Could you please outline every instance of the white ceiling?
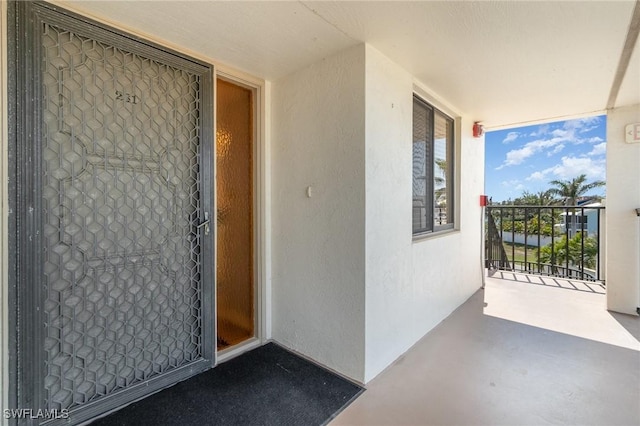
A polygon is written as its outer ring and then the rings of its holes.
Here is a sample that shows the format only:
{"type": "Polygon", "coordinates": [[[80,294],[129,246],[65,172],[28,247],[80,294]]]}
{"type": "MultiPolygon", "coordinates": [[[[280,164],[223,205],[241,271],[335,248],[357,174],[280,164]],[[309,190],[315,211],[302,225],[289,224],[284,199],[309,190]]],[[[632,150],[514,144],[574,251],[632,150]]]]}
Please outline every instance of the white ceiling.
{"type": "MultiPolygon", "coordinates": [[[[261,1],[240,2],[204,1],[177,2],[169,1],[64,1],[75,9],[156,37],[268,80],[275,80],[343,49],[361,42],[368,43],[409,71],[440,97],[473,119],[483,121],[486,127],[494,128],[605,111],[636,1],[586,1],[520,1],[487,2],[483,1],[318,2],[314,1],[283,2],[261,1]]],[[[640,43],[637,42],[615,106],[640,104],[640,43]]]]}

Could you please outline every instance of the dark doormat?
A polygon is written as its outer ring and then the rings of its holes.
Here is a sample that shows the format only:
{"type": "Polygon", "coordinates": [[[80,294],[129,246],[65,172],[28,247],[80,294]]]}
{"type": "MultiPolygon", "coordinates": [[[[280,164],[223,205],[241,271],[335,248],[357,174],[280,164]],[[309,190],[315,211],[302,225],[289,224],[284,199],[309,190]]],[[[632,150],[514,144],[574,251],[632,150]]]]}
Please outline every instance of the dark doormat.
{"type": "Polygon", "coordinates": [[[97,420],[91,424],[95,426],[136,425],[282,425],[325,425],[362,393],[364,389],[292,353],[273,343],[269,343],[198,375],[132,404],[106,417],[97,420]]]}

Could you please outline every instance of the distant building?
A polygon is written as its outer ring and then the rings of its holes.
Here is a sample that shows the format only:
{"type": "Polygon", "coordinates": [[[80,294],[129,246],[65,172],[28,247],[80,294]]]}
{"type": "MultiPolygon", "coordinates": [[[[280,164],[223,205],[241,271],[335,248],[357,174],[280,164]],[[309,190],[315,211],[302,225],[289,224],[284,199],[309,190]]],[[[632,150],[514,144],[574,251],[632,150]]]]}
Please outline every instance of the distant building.
{"type": "Polygon", "coordinates": [[[593,199],[588,199],[582,202],[579,202],[577,207],[574,212],[565,212],[561,213],[564,222],[555,226],[560,228],[565,233],[568,227],[570,236],[571,237],[578,232],[583,232],[587,236],[594,236],[598,234],[598,227],[599,209],[596,207],[602,207],[605,205],[600,202],[589,202],[593,199]]]}

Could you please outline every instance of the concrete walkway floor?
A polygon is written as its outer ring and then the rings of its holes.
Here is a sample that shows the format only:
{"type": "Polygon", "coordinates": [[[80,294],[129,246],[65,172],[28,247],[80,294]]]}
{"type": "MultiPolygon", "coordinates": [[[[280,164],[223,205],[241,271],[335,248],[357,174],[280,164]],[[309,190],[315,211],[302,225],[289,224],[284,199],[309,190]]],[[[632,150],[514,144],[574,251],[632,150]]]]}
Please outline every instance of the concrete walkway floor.
{"type": "Polygon", "coordinates": [[[336,418],[331,425],[626,425],[640,425],[640,317],[608,313],[605,308],[605,296],[601,293],[572,290],[563,286],[536,285],[524,280],[487,278],[486,290],[480,290],[429,333],[402,357],[367,385],[367,391],[336,418]]]}

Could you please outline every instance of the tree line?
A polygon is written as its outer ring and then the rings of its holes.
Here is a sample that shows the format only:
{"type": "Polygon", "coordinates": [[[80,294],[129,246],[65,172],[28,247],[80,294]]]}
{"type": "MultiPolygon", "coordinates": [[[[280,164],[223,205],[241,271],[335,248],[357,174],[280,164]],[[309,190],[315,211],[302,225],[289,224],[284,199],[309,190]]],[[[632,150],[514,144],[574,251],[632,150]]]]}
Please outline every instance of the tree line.
{"type": "Polygon", "coordinates": [[[596,268],[598,248],[596,239],[591,236],[585,237],[583,242],[583,232],[577,232],[578,217],[576,209],[572,207],[577,205],[589,191],[606,185],[604,181],[587,182],[586,175],[582,174],[572,180],[553,180],[549,182],[550,188],[544,191],[533,192],[523,191],[522,195],[514,200],[508,200],[498,204],[502,205],[560,207],[568,207],[564,219],[561,214],[566,209],[558,209],[554,211],[550,209],[535,209],[515,208],[502,211],[499,217],[494,216],[501,229],[507,232],[535,234],[547,236],[555,235],[559,237],[554,243],[541,247],[538,262],[554,265],[563,265],[567,263],[573,267],[596,268]],[[556,228],[559,223],[569,227],[563,231],[556,228]],[[567,222],[567,217],[572,219],[567,222]]]}
{"type": "Polygon", "coordinates": [[[596,188],[605,186],[605,182],[600,180],[587,183],[586,174],[582,174],[577,177],[570,180],[553,180],[549,182],[550,188],[546,190],[535,192],[523,191],[522,195],[513,200],[509,199],[498,204],[503,205],[516,205],[549,206],[559,205],[570,206],[574,206],[590,191],[596,188]]]}

